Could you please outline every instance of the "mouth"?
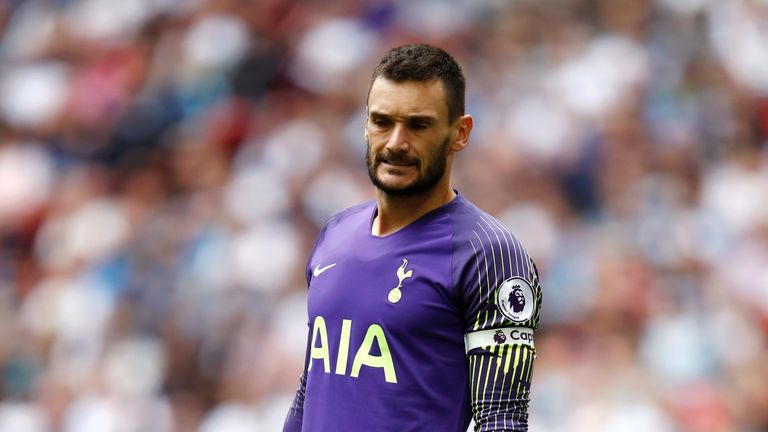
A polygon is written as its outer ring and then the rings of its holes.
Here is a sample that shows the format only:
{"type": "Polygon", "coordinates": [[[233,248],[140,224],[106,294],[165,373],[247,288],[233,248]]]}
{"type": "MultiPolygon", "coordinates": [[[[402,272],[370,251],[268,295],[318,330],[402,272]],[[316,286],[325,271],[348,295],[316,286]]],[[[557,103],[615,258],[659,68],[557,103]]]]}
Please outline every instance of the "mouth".
{"type": "Polygon", "coordinates": [[[399,157],[387,157],[379,159],[379,163],[393,167],[403,168],[412,167],[417,167],[419,162],[415,158],[399,157]]]}
{"type": "Polygon", "coordinates": [[[381,161],[382,164],[391,166],[396,167],[415,167],[416,165],[415,163],[407,162],[403,162],[385,161],[381,161]]]}

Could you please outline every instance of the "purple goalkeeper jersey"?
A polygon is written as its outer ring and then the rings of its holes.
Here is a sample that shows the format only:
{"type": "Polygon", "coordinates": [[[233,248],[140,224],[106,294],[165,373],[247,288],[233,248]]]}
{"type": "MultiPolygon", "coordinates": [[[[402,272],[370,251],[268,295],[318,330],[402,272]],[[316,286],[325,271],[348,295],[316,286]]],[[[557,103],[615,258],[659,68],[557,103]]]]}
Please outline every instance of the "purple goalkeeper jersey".
{"type": "Polygon", "coordinates": [[[309,334],[305,368],[295,400],[286,419],[284,431],[338,432],[409,431],[465,432],[473,415],[477,430],[526,430],[530,382],[535,352],[532,335],[539,322],[541,295],[535,266],[517,239],[501,223],[459,195],[449,203],[430,212],[395,233],[380,237],[370,232],[377,209],[374,201],[345,210],[329,220],[320,233],[307,265],[309,334]]]}

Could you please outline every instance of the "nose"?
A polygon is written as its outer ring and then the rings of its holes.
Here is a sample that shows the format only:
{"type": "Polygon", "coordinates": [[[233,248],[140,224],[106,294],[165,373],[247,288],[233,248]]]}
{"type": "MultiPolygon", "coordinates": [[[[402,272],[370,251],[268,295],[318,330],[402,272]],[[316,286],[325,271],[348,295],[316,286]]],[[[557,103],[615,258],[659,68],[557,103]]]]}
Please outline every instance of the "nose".
{"type": "Polygon", "coordinates": [[[396,123],[393,128],[390,136],[386,146],[387,149],[394,153],[404,153],[408,152],[410,144],[409,142],[409,138],[406,127],[400,123],[396,123]]]}

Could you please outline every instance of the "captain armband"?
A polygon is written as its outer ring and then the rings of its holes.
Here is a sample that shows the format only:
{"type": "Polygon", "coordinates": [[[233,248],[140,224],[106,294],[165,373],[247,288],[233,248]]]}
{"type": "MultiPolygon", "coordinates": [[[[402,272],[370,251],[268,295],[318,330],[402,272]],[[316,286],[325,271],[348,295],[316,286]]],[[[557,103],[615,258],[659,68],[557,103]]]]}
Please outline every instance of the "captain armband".
{"type": "Polygon", "coordinates": [[[504,327],[491,329],[476,331],[465,334],[465,350],[468,354],[472,349],[505,345],[527,345],[534,349],[534,332],[532,328],[526,327],[504,327]]]}

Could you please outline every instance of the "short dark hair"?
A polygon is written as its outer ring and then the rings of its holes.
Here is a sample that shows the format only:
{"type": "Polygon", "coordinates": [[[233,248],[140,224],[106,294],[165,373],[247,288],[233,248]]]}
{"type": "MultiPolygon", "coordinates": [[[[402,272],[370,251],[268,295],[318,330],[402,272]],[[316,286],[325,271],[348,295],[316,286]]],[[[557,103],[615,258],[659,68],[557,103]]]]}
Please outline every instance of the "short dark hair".
{"type": "Polygon", "coordinates": [[[427,81],[437,78],[442,82],[445,90],[449,121],[452,122],[465,113],[465,79],[461,67],[453,57],[441,48],[423,44],[411,44],[397,47],[392,49],[384,55],[374,70],[369,86],[368,95],[375,80],[380,76],[396,82],[413,81],[427,81]]]}

